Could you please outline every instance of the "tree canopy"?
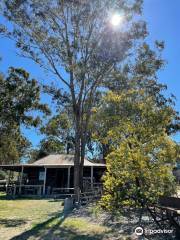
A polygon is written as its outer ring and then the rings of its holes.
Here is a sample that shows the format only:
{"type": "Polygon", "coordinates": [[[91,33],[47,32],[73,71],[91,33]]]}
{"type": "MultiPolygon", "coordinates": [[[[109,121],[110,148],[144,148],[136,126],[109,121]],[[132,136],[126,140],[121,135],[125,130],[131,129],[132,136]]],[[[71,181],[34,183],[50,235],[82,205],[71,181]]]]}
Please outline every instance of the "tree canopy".
{"type": "MultiPolygon", "coordinates": [[[[172,170],[178,157],[178,147],[175,142],[171,139],[171,135],[179,129],[179,119],[178,114],[174,109],[174,97],[165,97],[163,91],[167,89],[165,85],[158,83],[157,78],[157,71],[163,67],[164,63],[157,51],[152,51],[145,42],[140,48],[138,52],[137,58],[134,64],[130,63],[125,66],[122,71],[114,72],[112,80],[109,85],[109,91],[105,92],[104,96],[95,110],[93,115],[91,128],[92,138],[98,146],[106,159],[107,168],[107,172],[104,178],[104,194],[101,200],[101,205],[107,209],[113,211],[120,210],[124,206],[145,206],[157,202],[158,198],[163,195],[171,195],[175,189],[175,184],[172,170]]],[[[164,44],[157,42],[156,45],[161,50],[164,44]]]]}
{"type": "Polygon", "coordinates": [[[98,92],[109,80],[112,70],[119,67],[123,60],[131,53],[131,49],[138,40],[145,37],[147,33],[145,22],[136,17],[141,14],[142,6],[142,0],[126,1],[104,1],[100,0],[90,1],[65,1],[53,0],[42,1],[32,0],[28,1],[10,0],[3,0],[1,4],[1,10],[5,18],[13,25],[9,28],[1,24],[1,33],[16,41],[16,46],[20,49],[23,56],[31,59],[56,77],[60,82],[63,87],[58,93],[59,99],[68,102],[73,115],[75,138],[75,155],[74,178],[75,192],[79,188],[82,177],[82,170],[84,159],[87,136],[92,107],[94,106],[98,92]],[[117,12],[122,15],[124,25],[115,27],[111,25],[110,20],[113,14],[117,12]]]}
{"type": "Polygon", "coordinates": [[[30,146],[30,142],[23,135],[21,129],[22,126],[37,126],[40,122],[40,118],[34,116],[33,111],[40,111],[48,115],[49,111],[47,105],[40,103],[40,88],[36,80],[30,79],[30,75],[26,71],[22,69],[18,69],[11,67],[9,70],[7,77],[1,75],[0,78],[0,132],[1,136],[0,141],[0,162],[4,164],[18,162],[22,157],[26,155],[27,151],[26,151],[30,146]]]}
{"type": "Polygon", "coordinates": [[[71,119],[70,121],[70,116],[68,116],[68,114],[61,112],[59,114],[54,116],[50,119],[46,125],[41,128],[41,132],[47,136],[47,141],[44,138],[44,145],[45,143],[45,142],[50,143],[51,141],[52,151],[53,149],[53,141],[54,143],[55,151],[56,147],[55,146],[59,143],[60,146],[61,144],[61,152],[68,154],[71,152],[74,152],[74,137],[73,124],[71,119]]]}
{"type": "Polygon", "coordinates": [[[110,210],[119,209],[123,206],[145,206],[148,204],[157,202],[158,198],[163,195],[167,195],[172,194],[175,188],[174,179],[172,172],[177,156],[177,146],[168,135],[166,128],[173,118],[174,110],[168,106],[160,107],[155,106],[152,97],[146,97],[142,91],[140,100],[139,93],[137,100],[133,95],[135,94],[130,91],[129,95],[123,96],[119,96],[112,93],[108,94],[106,101],[112,103],[119,108],[121,102],[125,102],[129,105],[130,104],[134,111],[133,117],[124,118],[118,115],[111,116],[114,123],[114,117],[118,123],[110,128],[105,139],[111,142],[111,150],[107,157],[107,173],[104,178],[105,182],[104,187],[105,189],[105,193],[101,200],[103,206],[110,210]]]}

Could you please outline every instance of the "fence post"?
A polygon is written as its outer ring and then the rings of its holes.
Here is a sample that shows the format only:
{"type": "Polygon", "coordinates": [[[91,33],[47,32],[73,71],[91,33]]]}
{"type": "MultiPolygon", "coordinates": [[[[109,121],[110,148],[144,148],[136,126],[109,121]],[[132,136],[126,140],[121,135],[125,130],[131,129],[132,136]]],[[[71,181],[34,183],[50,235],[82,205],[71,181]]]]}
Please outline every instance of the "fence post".
{"type": "Polygon", "coordinates": [[[19,192],[20,196],[21,194],[21,189],[22,191],[21,187],[22,189],[22,184],[23,176],[24,166],[22,166],[20,179],[19,192]]]}
{"type": "Polygon", "coordinates": [[[43,190],[43,195],[45,195],[46,185],[46,178],[47,172],[47,168],[45,167],[44,179],[43,190]]]}

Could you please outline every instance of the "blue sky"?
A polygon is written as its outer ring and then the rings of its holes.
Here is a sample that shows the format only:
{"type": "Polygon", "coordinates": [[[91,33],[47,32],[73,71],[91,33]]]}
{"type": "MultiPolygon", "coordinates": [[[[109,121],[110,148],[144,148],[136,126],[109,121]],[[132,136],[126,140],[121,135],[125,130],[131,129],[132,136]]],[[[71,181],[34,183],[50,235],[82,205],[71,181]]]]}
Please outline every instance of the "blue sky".
{"type": "MultiPolygon", "coordinates": [[[[180,70],[180,29],[179,25],[180,21],[180,0],[144,0],[144,9],[143,14],[144,18],[147,22],[148,30],[149,32],[148,41],[151,45],[156,40],[165,40],[165,49],[163,53],[163,58],[167,61],[167,65],[163,70],[159,72],[159,81],[168,85],[168,93],[173,93],[177,97],[176,106],[176,110],[180,111],[180,70]]],[[[36,65],[32,61],[18,57],[16,54],[14,45],[10,40],[0,39],[0,56],[2,57],[2,61],[0,63],[0,71],[7,72],[8,66],[21,67],[26,69],[32,76],[36,78],[41,82],[45,79],[49,78],[46,73],[45,73],[36,65]]],[[[24,128],[24,134],[33,142],[33,146],[37,146],[42,136],[39,135],[37,130],[33,129],[25,130],[24,128]]],[[[180,142],[180,134],[173,137],[176,141],[180,142]]],[[[43,99],[44,102],[47,99],[43,99]]]]}
{"type": "MultiPolygon", "coordinates": [[[[180,112],[180,29],[179,25],[180,21],[180,0],[145,0],[144,5],[144,17],[147,22],[147,25],[149,32],[148,42],[152,43],[156,40],[165,40],[165,49],[163,53],[163,57],[167,62],[167,64],[163,70],[159,72],[159,81],[168,85],[168,93],[172,93],[177,97],[176,106],[176,110],[180,112]]],[[[176,141],[180,142],[180,133],[173,137],[176,141]]]]}

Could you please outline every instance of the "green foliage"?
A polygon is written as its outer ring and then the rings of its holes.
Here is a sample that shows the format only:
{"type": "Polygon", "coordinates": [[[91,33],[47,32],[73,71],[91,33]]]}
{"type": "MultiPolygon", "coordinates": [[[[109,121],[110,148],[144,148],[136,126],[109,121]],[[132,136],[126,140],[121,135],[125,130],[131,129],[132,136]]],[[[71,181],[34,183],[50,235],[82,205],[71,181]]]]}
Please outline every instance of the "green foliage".
{"type": "Polygon", "coordinates": [[[47,134],[49,136],[59,136],[64,135],[66,131],[70,129],[70,122],[68,118],[67,114],[63,113],[59,113],[61,114],[55,116],[49,120],[45,127],[41,128],[42,133],[47,134]]]}
{"type": "Polygon", "coordinates": [[[40,150],[44,151],[47,155],[50,154],[55,153],[53,154],[58,153],[63,153],[64,151],[64,147],[63,143],[56,139],[50,138],[45,139],[41,140],[40,145],[40,150]]]}
{"type": "Polygon", "coordinates": [[[176,160],[177,154],[177,148],[175,143],[170,138],[167,133],[166,127],[173,119],[174,115],[174,111],[169,105],[159,107],[156,103],[153,98],[148,96],[148,98],[144,92],[129,91],[126,95],[118,95],[111,92],[106,96],[107,103],[113,104],[117,115],[112,115],[111,118],[115,124],[109,130],[105,140],[111,142],[111,152],[107,157],[107,173],[104,179],[104,187],[105,193],[101,200],[102,206],[110,210],[119,209],[123,206],[142,206],[157,202],[159,196],[172,194],[174,192],[175,188],[174,178],[172,174],[172,169],[176,160]],[[121,106],[126,103],[132,111],[128,116],[119,115],[121,108],[121,106]]]}
{"type": "Polygon", "coordinates": [[[50,153],[54,152],[55,153],[61,153],[63,152],[69,154],[69,152],[74,150],[74,132],[72,129],[72,121],[68,115],[64,112],[62,112],[57,115],[52,117],[45,126],[41,128],[41,132],[47,136],[47,140],[46,137],[41,143],[41,149],[43,149],[50,153]]]}
{"type": "Polygon", "coordinates": [[[21,125],[28,126],[32,126],[36,127],[40,122],[40,118],[34,116],[36,110],[43,112],[45,114],[49,113],[48,107],[44,104],[40,104],[40,88],[36,80],[30,78],[29,73],[22,69],[11,68],[10,67],[7,77],[1,75],[0,78],[0,130],[1,137],[0,140],[0,163],[3,164],[19,162],[21,158],[26,156],[28,148],[30,147],[30,142],[22,135],[21,130],[21,125]]]}
{"type": "Polygon", "coordinates": [[[38,159],[46,156],[50,154],[60,154],[64,153],[69,154],[74,148],[74,138],[72,132],[72,124],[66,113],[61,112],[57,115],[56,115],[49,119],[49,121],[42,127],[41,128],[41,133],[45,134],[46,136],[45,138],[40,141],[39,148],[31,151],[30,154],[30,160],[28,161],[32,162],[38,159]]]}
{"type": "Polygon", "coordinates": [[[30,157],[29,162],[33,162],[48,155],[53,154],[60,154],[65,153],[64,150],[64,144],[59,140],[54,138],[48,137],[49,138],[44,138],[44,139],[40,141],[39,147],[38,149],[34,149],[31,151],[30,152],[30,157]]]}
{"type": "Polygon", "coordinates": [[[34,163],[35,161],[44,157],[47,156],[44,152],[44,151],[39,150],[41,149],[32,149],[29,151],[28,162],[29,163],[34,163]]]}
{"type": "Polygon", "coordinates": [[[24,137],[17,126],[11,126],[11,129],[3,129],[5,130],[1,133],[0,144],[0,164],[11,164],[19,162],[22,157],[26,157],[26,156],[31,145],[29,141],[24,137]]]}
{"type": "Polygon", "coordinates": [[[29,73],[22,69],[17,69],[11,67],[6,78],[1,76],[0,79],[0,120],[3,124],[3,125],[16,123],[18,125],[22,123],[26,125],[30,125],[37,126],[40,122],[40,117],[34,117],[32,112],[30,116],[29,111],[39,110],[46,114],[50,114],[47,105],[40,103],[40,87],[35,79],[30,79],[29,73]]]}
{"type": "MultiPolygon", "coordinates": [[[[154,50],[150,49],[149,45],[143,43],[137,50],[137,54],[135,54],[135,61],[132,61],[132,59],[119,70],[115,70],[112,75],[110,81],[104,83],[109,92],[104,94],[104,96],[93,112],[93,117],[91,123],[91,140],[94,141],[97,146],[99,151],[105,158],[109,152],[110,153],[114,144],[114,139],[106,138],[108,132],[113,128],[120,125],[124,121],[129,121],[135,122],[140,119],[143,121],[143,117],[140,110],[139,105],[151,100],[152,104],[157,108],[162,109],[169,117],[164,126],[168,135],[176,132],[180,129],[178,113],[173,108],[175,98],[174,98],[173,94],[170,98],[166,98],[162,93],[168,87],[157,82],[157,71],[164,67],[164,62],[161,57],[161,52],[163,49],[164,44],[156,41],[154,50]]],[[[158,114],[156,120],[158,125],[158,114]]]]}

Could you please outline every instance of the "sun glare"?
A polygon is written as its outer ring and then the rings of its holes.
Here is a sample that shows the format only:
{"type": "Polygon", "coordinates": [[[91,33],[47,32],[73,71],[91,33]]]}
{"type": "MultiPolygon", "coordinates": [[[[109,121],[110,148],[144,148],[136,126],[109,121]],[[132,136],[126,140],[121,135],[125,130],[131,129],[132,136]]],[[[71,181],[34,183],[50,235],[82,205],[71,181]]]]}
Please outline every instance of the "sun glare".
{"type": "Polygon", "coordinates": [[[123,19],[123,16],[119,14],[114,14],[111,18],[111,20],[110,21],[113,26],[117,26],[120,25],[123,19]]]}

